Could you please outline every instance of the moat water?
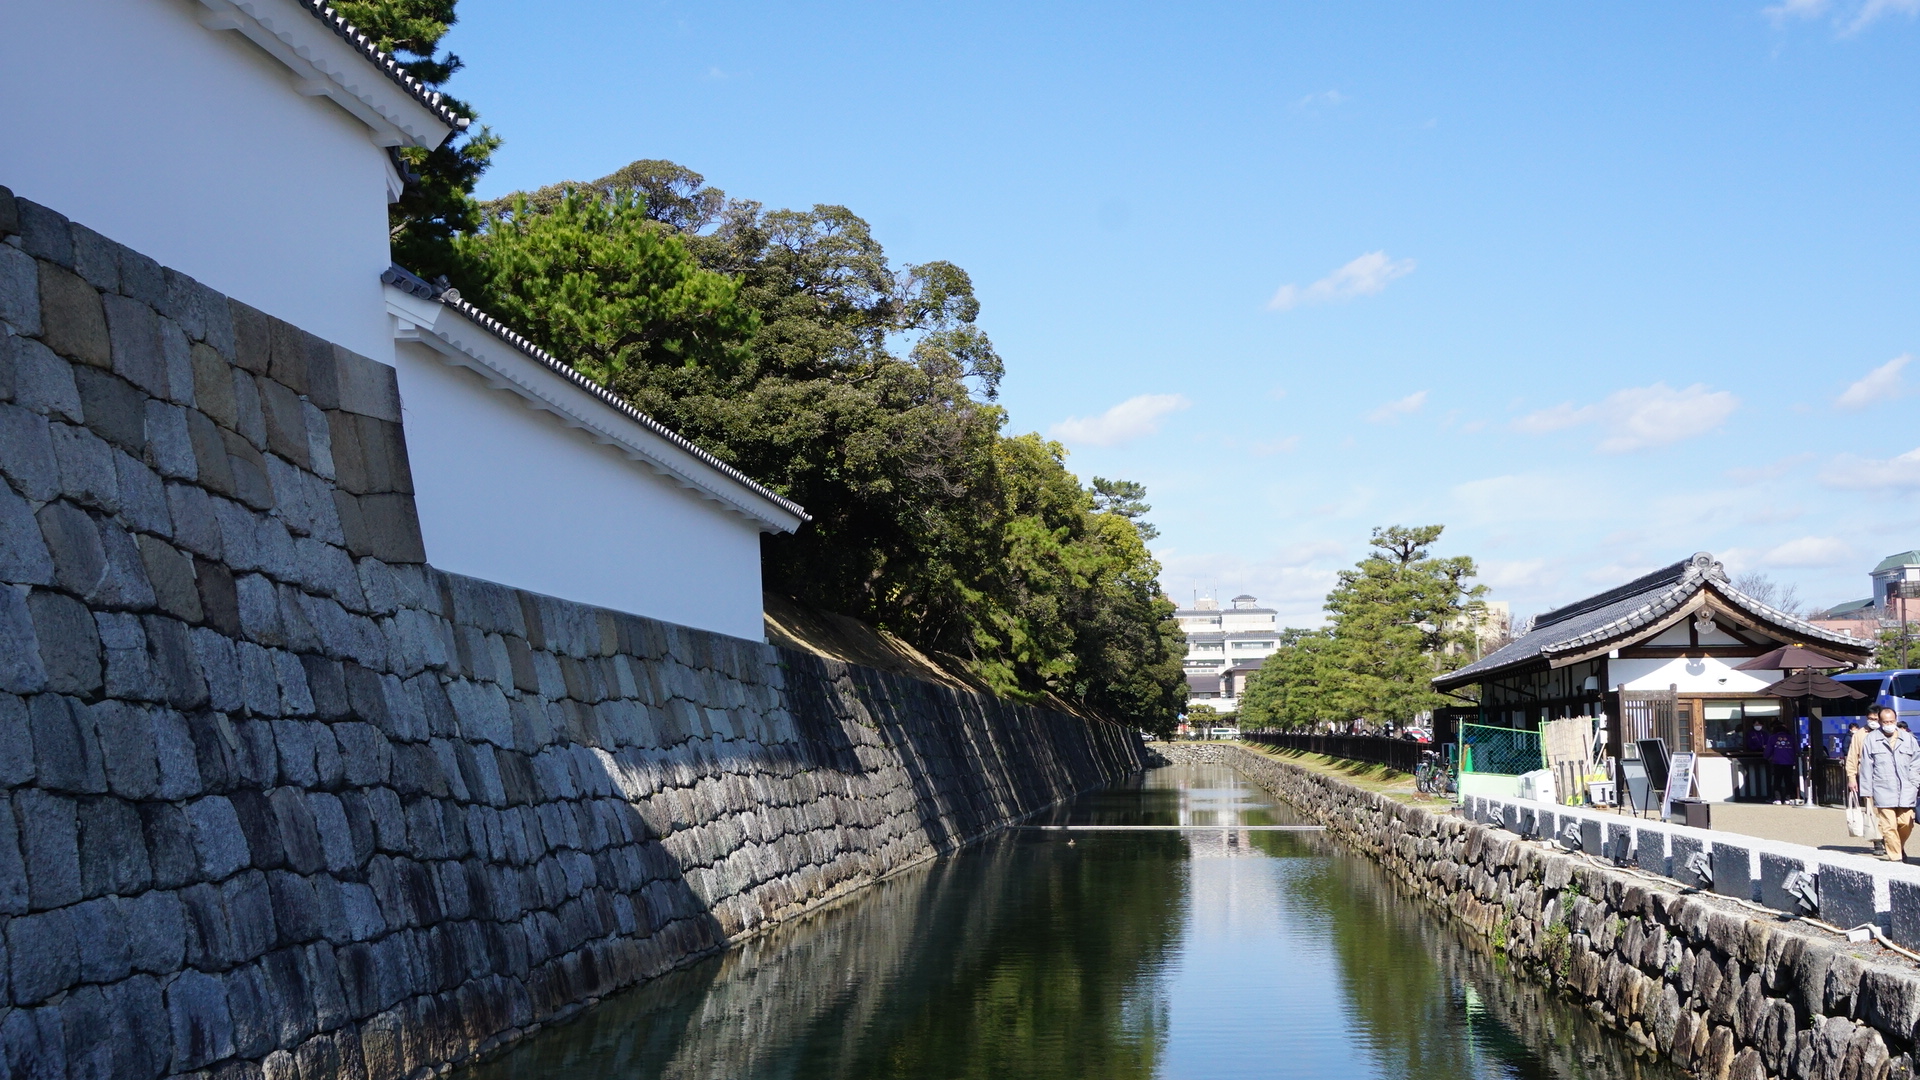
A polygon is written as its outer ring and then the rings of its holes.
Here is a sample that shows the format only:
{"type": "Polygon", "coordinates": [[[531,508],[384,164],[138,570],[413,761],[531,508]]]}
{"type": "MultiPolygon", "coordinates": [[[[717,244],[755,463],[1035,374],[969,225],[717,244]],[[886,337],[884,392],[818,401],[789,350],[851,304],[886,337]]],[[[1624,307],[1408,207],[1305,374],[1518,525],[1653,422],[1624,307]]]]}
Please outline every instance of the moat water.
{"type": "MultiPolygon", "coordinates": [[[[1229,1078],[1679,1078],[1680,1072],[1650,1062],[1576,1010],[1516,978],[1423,903],[1405,896],[1374,866],[1318,833],[1278,831],[1017,831],[885,881],[848,901],[607,1002],[467,1073],[476,1080],[806,1080],[958,1080],[1225,1080],[1229,1078]]],[[[1035,824],[1276,825],[1300,820],[1225,766],[1177,765],[1063,805],[1035,824]]]]}

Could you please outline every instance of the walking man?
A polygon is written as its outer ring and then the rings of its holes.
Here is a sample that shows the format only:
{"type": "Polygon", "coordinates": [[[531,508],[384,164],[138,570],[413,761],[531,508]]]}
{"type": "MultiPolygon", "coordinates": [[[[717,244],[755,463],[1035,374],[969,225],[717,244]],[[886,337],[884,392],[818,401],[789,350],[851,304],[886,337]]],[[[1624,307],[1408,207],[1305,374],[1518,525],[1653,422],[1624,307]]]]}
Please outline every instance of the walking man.
{"type": "MultiPolygon", "coordinates": [[[[1855,798],[1860,799],[1862,807],[1871,810],[1871,799],[1860,797],[1859,778],[1860,763],[1866,740],[1871,734],[1864,718],[1851,721],[1848,728],[1844,765],[1849,790],[1855,798]]],[[[1884,856],[1884,840],[1876,836],[1872,840],[1873,855],[1884,856]]]]}
{"type": "Polygon", "coordinates": [[[1869,733],[1862,751],[1859,775],[1860,794],[1872,799],[1875,815],[1886,846],[1885,859],[1897,862],[1905,862],[1905,842],[1913,830],[1916,801],[1920,801],[1920,742],[1897,725],[1897,712],[1883,707],[1873,711],[1879,728],[1869,733]]]}

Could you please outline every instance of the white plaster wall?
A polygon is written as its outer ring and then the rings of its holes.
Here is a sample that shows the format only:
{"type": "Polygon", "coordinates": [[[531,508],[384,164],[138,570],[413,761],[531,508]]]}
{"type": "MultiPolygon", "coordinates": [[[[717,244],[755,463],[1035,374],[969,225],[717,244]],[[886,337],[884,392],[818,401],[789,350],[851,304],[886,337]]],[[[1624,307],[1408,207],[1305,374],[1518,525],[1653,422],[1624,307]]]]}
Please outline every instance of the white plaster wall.
{"type": "Polygon", "coordinates": [[[392,348],[379,274],[388,266],[386,152],[375,145],[366,126],[325,98],[301,97],[293,89],[291,72],[234,31],[209,31],[194,20],[201,6],[184,0],[8,0],[0,17],[0,184],[227,294],[364,355],[389,360],[392,348]]]}
{"type": "Polygon", "coordinates": [[[435,567],[533,591],[753,640],[764,640],[758,526],[562,424],[552,414],[524,407],[517,396],[489,389],[474,373],[442,364],[436,353],[418,344],[401,343],[395,349],[408,450],[427,558],[435,567]]]}
{"type": "Polygon", "coordinates": [[[1608,661],[1608,680],[1615,686],[1624,683],[1627,691],[1665,690],[1676,684],[1682,693],[1755,693],[1784,677],[1781,671],[1738,671],[1726,660],[1714,658],[1685,658],[1655,659],[1617,659],[1608,661]]]}

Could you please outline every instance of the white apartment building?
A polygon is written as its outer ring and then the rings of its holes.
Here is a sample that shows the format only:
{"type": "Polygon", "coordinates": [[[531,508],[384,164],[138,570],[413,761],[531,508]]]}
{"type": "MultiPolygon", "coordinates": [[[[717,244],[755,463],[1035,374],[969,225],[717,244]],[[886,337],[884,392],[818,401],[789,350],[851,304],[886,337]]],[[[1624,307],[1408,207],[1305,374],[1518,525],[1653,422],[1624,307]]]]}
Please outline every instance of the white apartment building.
{"type": "Polygon", "coordinates": [[[1204,703],[1223,713],[1235,710],[1248,678],[1278,646],[1277,611],[1258,606],[1257,598],[1244,594],[1233,598],[1225,609],[1213,598],[1198,598],[1192,608],[1177,610],[1175,616],[1187,638],[1187,652],[1184,664],[1189,691],[1189,707],[1204,703]]]}

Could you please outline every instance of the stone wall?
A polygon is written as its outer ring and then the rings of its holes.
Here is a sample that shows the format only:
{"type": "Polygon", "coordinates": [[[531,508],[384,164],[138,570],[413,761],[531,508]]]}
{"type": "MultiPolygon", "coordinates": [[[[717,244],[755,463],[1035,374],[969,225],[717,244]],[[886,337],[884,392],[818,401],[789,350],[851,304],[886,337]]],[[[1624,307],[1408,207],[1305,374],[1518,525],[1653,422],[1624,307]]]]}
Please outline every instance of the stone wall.
{"type": "Polygon", "coordinates": [[[1920,969],[1875,946],[1850,944],[1839,936],[1688,889],[1676,881],[1635,873],[1462,818],[1410,806],[1292,764],[1236,747],[1175,745],[1159,748],[1170,759],[1227,762],[1327,828],[1329,834],[1380,863],[1400,882],[1490,940],[1512,967],[1586,1007],[1602,1024],[1700,1076],[1746,1080],[1781,1077],[1847,1080],[1911,1076],[1920,1008],[1920,969]]]}
{"type": "Polygon", "coordinates": [[[1132,732],[790,651],[546,598],[436,571],[423,562],[393,370],[254,311],[0,188],[0,853],[0,1075],[19,1078],[400,1078],[466,1060],[641,981],[1139,767],[1132,732]]]}

